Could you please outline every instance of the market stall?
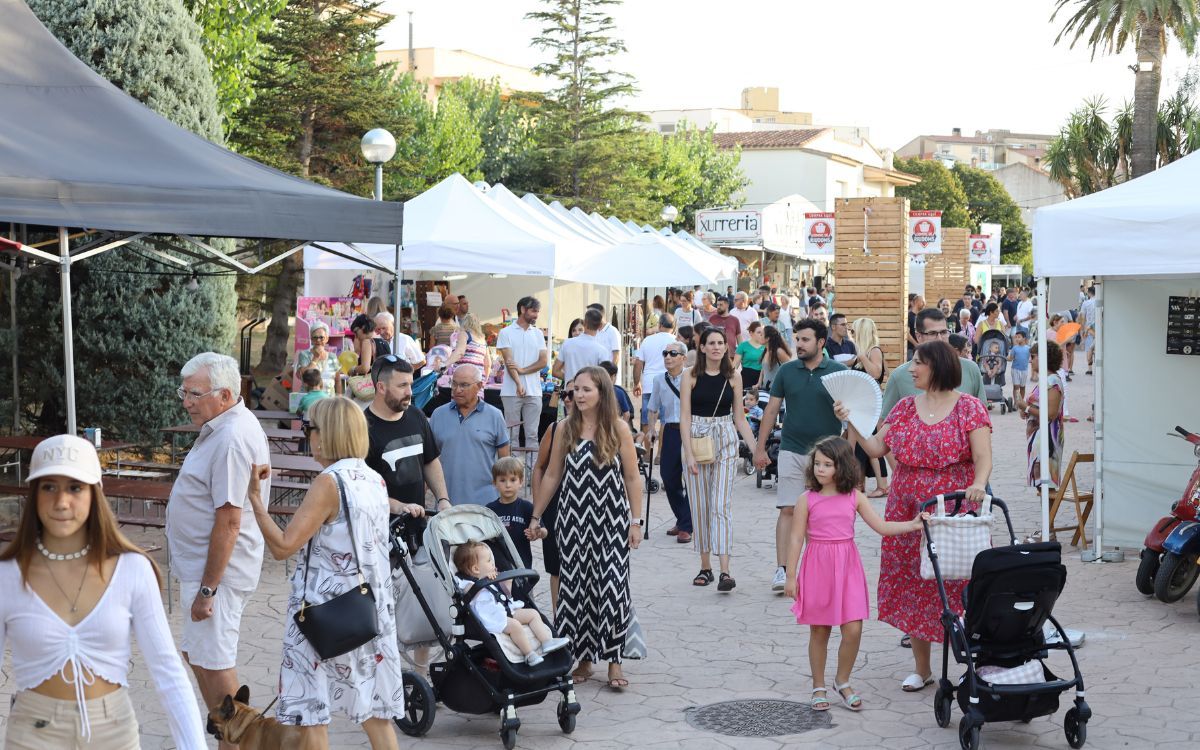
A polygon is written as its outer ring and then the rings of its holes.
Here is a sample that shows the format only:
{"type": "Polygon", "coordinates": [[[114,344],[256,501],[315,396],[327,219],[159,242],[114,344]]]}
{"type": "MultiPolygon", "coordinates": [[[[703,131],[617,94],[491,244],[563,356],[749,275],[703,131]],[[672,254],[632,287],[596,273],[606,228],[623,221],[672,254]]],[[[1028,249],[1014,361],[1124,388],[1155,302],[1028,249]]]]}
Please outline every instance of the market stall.
{"type": "Polygon", "coordinates": [[[1200,380],[1200,332],[1195,325],[1200,294],[1200,255],[1195,244],[1200,232],[1200,154],[1193,154],[1140,178],[1082,198],[1038,209],[1034,218],[1034,271],[1039,280],[1039,298],[1046,299],[1048,277],[1068,277],[1073,290],[1080,277],[1094,276],[1097,282],[1097,336],[1095,363],[1095,550],[1098,556],[1105,545],[1138,547],[1153,524],[1179,496],[1195,463],[1190,448],[1168,435],[1177,424],[1193,431],[1200,430],[1200,402],[1191,391],[1200,380]]]}

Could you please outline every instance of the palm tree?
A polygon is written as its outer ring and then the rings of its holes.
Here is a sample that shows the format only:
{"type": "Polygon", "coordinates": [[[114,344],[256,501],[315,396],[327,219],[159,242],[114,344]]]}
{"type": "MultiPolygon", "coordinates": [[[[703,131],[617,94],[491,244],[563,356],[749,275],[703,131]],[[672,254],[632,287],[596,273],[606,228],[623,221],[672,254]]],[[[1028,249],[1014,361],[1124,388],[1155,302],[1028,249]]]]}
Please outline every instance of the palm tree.
{"type": "Polygon", "coordinates": [[[1158,102],[1161,80],[1161,62],[1166,50],[1168,32],[1177,39],[1187,54],[1193,53],[1200,22],[1197,0],[1056,0],[1056,7],[1051,19],[1052,23],[1070,5],[1075,11],[1066,22],[1055,40],[1056,44],[1069,37],[1071,47],[1085,37],[1094,57],[1099,50],[1105,53],[1120,53],[1131,40],[1135,43],[1138,64],[1133,67],[1135,78],[1131,156],[1132,177],[1137,177],[1154,170],[1157,164],[1158,102]]]}

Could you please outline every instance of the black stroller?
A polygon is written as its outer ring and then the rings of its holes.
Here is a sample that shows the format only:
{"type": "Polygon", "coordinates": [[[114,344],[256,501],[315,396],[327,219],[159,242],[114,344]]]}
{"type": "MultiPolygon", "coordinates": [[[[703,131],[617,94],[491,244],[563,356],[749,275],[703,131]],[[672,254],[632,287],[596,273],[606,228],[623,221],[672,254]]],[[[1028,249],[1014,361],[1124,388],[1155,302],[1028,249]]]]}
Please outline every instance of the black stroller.
{"type": "MultiPolygon", "coordinates": [[[[944,643],[941,676],[934,700],[934,714],[939,727],[949,727],[955,695],[963,715],[958,728],[962,750],[978,750],[983,723],[1021,720],[1026,723],[1037,717],[1052,715],[1058,711],[1061,692],[1075,688],[1074,706],[1067,711],[1063,725],[1068,746],[1080,749],[1086,741],[1086,725],[1092,714],[1084,698],[1084,685],[1073,647],[1059,622],[1052,615],[1053,606],[1065,586],[1066,568],[1062,564],[1059,542],[1017,544],[1007,506],[995,497],[990,502],[1003,511],[1011,545],[984,550],[975,557],[969,585],[963,590],[964,617],[957,617],[950,608],[935,549],[926,527],[925,539],[943,606],[944,643]],[[1051,649],[1067,650],[1074,674],[1072,679],[1058,679],[1043,662],[1051,649]],[[948,678],[949,656],[952,650],[958,663],[966,665],[966,672],[957,687],[948,678]],[[1058,643],[1047,644],[1042,627],[1048,619],[1059,635],[1058,643]],[[980,676],[981,667],[991,673],[992,682],[980,676]],[[1001,677],[1004,673],[1025,675],[1023,679],[1001,677]]],[[[955,503],[950,515],[959,515],[965,492],[954,492],[942,497],[955,503]]],[[[939,499],[935,498],[922,504],[921,511],[930,510],[939,499]]]]}
{"type": "Polygon", "coordinates": [[[635,444],[635,448],[638,462],[638,472],[644,477],[646,485],[646,490],[648,494],[657,493],[661,488],[659,481],[653,477],[653,467],[652,462],[654,458],[653,444],[649,450],[640,444],[635,444]]]}
{"type": "MultiPolygon", "coordinates": [[[[392,521],[392,565],[407,582],[397,588],[397,611],[418,604],[428,623],[428,631],[444,651],[444,661],[429,664],[430,682],[414,671],[404,671],[405,717],[395,721],[400,730],[411,736],[423,736],[432,726],[438,701],[453,711],[477,715],[495,713],[501,717],[499,735],[506,750],[513,749],[521,723],[516,708],[542,703],[551,692],[562,693],[557,709],[558,722],[564,734],[573,732],[580,709],[569,673],[574,660],[570,648],[546,654],[542,662],[533,667],[506,654],[504,646],[478,622],[468,604],[481,585],[460,592],[455,583],[451,555],[453,546],[469,541],[483,542],[491,548],[499,571],[496,582],[511,581],[513,595],[535,608],[531,591],[540,576],[535,571],[521,568],[519,554],[495,513],[481,506],[468,505],[447,509],[427,520],[400,516],[392,521]]],[[[418,645],[425,638],[405,633],[398,620],[398,644],[402,650],[418,645]]]]}
{"type": "Polygon", "coordinates": [[[1004,389],[1007,384],[1008,353],[1010,348],[1008,340],[1001,331],[994,330],[983,333],[979,345],[980,351],[976,361],[979,366],[984,386],[985,395],[988,407],[992,404],[999,403],[1001,415],[1013,409],[1013,404],[1004,396],[1004,389]]]}

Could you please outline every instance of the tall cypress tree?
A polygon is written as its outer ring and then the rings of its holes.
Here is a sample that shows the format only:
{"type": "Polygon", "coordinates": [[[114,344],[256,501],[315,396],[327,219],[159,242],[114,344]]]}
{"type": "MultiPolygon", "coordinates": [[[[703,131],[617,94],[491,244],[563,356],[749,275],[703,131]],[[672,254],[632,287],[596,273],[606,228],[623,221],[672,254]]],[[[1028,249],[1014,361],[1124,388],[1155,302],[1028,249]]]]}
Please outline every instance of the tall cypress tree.
{"type": "MultiPolygon", "coordinates": [[[[189,277],[128,246],[83,261],[72,269],[77,414],[80,425],[98,425],[124,439],[154,438],[159,428],[185,418],[175,394],[180,367],[192,356],[204,350],[232,351],[235,298],[233,275],[202,277],[198,289],[189,290],[189,277]]],[[[180,0],[26,0],[35,14],[77,57],[132,96],[174,122],[216,143],[222,139],[216,92],[201,46],[200,30],[180,0]]],[[[62,367],[62,335],[58,267],[43,266],[21,278],[18,292],[23,300],[37,300],[37,304],[22,304],[20,316],[22,398],[39,431],[62,430],[65,425],[62,367]]]]}

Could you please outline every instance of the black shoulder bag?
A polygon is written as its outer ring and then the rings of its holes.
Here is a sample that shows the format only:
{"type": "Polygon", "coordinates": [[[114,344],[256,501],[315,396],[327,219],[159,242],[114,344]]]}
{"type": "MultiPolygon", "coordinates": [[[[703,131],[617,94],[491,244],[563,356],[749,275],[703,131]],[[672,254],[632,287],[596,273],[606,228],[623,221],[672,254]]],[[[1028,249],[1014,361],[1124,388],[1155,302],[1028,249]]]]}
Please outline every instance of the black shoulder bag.
{"type": "Polygon", "coordinates": [[[322,660],[327,660],[347,653],[367,643],[379,635],[375,598],[372,589],[363,577],[343,483],[337,474],[333,472],[351,541],[352,552],[358,569],[358,585],[322,604],[310,605],[304,597],[307,590],[307,576],[313,540],[309,540],[306,555],[301,609],[293,616],[298,628],[322,660]]]}

